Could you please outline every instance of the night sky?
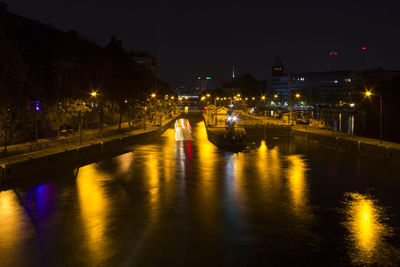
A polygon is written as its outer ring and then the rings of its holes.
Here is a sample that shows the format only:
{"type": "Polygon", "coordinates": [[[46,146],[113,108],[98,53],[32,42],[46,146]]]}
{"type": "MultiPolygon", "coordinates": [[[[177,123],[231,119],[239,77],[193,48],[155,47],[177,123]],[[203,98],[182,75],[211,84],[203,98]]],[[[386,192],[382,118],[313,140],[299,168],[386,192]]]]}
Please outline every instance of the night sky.
{"type": "Polygon", "coordinates": [[[147,50],[156,55],[159,61],[159,76],[173,85],[181,81],[193,82],[198,75],[210,75],[218,81],[229,80],[232,73],[232,65],[235,65],[239,73],[251,72],[259,79],[269,79],[272,62],[276,55],[280,55],[285,65],[291,72],[310,71],[322,71],[336,69],[360,69],[362,64],[361,55],[361,46],[367,46],[368,52],[365,66],[369,68],[400,69],[400,24],[399,5],[394,1],[387,3],[375,1],[374,5],[359,1],[320,1],[316,2],[304,1],[275,1],[229,1],[170,1],[66,0],[7,0],[11,12],[47,23],[64,31],[75,30],[102,45],[107,44],[112,34],[123,41],[125,48],[147,50]],[[329,51],[335,49],[339,54],[334,65],[330,60],[329,51]]]}

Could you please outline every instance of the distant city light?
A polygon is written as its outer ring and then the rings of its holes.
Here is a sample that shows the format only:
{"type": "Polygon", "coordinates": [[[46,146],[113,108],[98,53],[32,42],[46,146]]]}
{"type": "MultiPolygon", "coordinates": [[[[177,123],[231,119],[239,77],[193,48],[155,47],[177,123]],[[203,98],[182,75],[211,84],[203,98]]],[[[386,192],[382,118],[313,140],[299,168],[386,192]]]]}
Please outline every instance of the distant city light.
{"type": "Polygon", "coordinates": [[[210,77],[206,77],[207,80],[210,80],[212,78],[210,77]]]}
{"type": "Polygon", "coordinates": [[[40,111],[40,101],[35,101],[35,109],[36,111],[40,111]]]}
{"type": "Polygon", "coordinates": [[[368,50],[367,49],[367,48],[368,47],[364,46],[360,48],[364,51],[368,50]]]}

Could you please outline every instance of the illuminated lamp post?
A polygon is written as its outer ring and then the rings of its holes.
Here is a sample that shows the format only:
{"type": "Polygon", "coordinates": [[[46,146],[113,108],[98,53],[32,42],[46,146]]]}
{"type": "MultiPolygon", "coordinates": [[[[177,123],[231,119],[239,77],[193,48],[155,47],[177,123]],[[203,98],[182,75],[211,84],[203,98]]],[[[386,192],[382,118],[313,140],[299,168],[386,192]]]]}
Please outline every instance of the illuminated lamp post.
{"type": "Polygon", "coordinates": [[[375,96],[379,97],[380,105],[379,104],[380,121],[380,142],[382,145],[383,137],[383,119],[382,102],[382,95],[375,94],[370,91],[366,90],[364,94],[366,97],[370,98],[371,96],[375,96]]]}

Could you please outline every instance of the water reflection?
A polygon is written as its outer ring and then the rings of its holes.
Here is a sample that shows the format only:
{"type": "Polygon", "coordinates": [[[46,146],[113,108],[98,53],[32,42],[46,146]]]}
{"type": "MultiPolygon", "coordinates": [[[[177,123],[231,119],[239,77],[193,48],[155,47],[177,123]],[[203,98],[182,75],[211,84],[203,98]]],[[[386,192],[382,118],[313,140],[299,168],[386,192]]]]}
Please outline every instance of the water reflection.
{"type": "Polygon", "coordinates": [[[24,239],[33,234],[33,229],[29,220],[29,219],[20,203],[16,194],[13,190],[9,190],[5,191],[0,191],[0,220],[1,224],[0,229],[0,265],[7,266],[12,266],[12,262],[19,257],[24,257],[20,255],[21,251],[21,246],[23,243],[24,239]]]}
{"type": "MultiPolygon", "coordinates": [[[[25,261],[51,262],[45,257],[50,253],[71,265],[106,266],[120,266],[124,263],[138,263],[137,266],[160,266],[164,264],[176,266],[210,265],[214,266],[317,265],[333,265],[348,264],[346,256],[348,252],[354,264],[376,263],[385,264],[398,255],[395,248],[389,246],[387,242],[397,243],[390,237],[393,232],[387,225],[385,211],[369,196],[354,194],[346,194],[344,225],[348,228],[348,245],[344,249],[342,241],[344,229],[337,211],[343,192],[353,191],[360,181],[351,176],[358,172],[353,164],[348,171],[340,161],[334,160],[335,165],[329,165],[333,158],[316,150],[313,154],[299,148],[296,142],[262,141],[242,152],[233,154],[220,150],[208,141],[204,123],[198,120],[193,129],[193,140],[176,141],[174,129],[170,129],[150,143],[135,146],[132,152],[80,168],[75,183],[60,179],[28,189],[17,196],[13,190],[0,192],[0,262],[0,266],[24,265],[25,261]],[[328,166],[334,166],[334,172],[328,166]]],[[[367,167],[363,166],[362,186],[368,186],[371,181],[378,188],[399,187],[398,179],[383,179],[366,171],[367,167]]],[[[385,205],[392,205],[399,210],[398,205],[388,199],[385,205]]]]}
{"type": "MultiPolygon", "coordinates": [[[[198,187],[195,192],[196,204],[199,216],[198,220],[202,223],[202,228],[205,232],[214,230],[216,226],[216,218],[218,210],[218,206],[215,205],[218,194],[217,187],[219,180],[216,172],[218,159],[217,156],[217,148],[210,142],[208,140],[206,128],[204,122],[198,122],[196,125],[196,130],[193,135],[197,145],[196,155],[197,159],[197,169],[199,177],[198,178],[198,187]]],[[[189,175],[185,177],[193,177],[189,175]]]]}
{"type": "Polygon", "coordinates": [[[390,263],[394,256],[398,259],[399,255],[398,252],[389,245],[386,241],[387,238],[393,235],[392,229],[386,224],[387,218],[385,211],[382,207],[378,206],[377,202],[369,196],[356,193],[345,193],[346,200],[345,203],[345,220],[343,224],[348,229],[349,255],[353,264],[384,264],[390,263]]]}
{"type": "Polygon", "coordinates": [[[307,169],[306,164],[303,158],[299,155],[291,155],[287,157],[289,165],[288,166],[288,174],[289,188],[293,205],[293,208],[297,214],[303,213],[307,203],[307,190],[305,173],[307,169]]]}
{"type": "Polygon", "coordinates": [[[159,209],[160,201],[159,202],[160,196],[160,177],[159,158],[156,151],[151,151],[154,152],[146,155],[145,162],[145,169],[147,172],[146,179],[149,195],[149,200],[150,204],[149,208],[151,217],[155,220],[158,214],[157,210],[159,209]]]}
{"type": "Polygon", "coordinates": [[[101,262],[104,262],[109,248],[109,241],[106,234],[107,229],[110,225],[109,219],[110,207],[110,200],[106,193],[103,183],[111,178],[98,170],[96,164],[91,164],[84,167],[80,168],[76,181],[80,208],[80,213],[83,224],[85,240],[90,253],[91,263],[92,261],[94,266],[101,262]]]}

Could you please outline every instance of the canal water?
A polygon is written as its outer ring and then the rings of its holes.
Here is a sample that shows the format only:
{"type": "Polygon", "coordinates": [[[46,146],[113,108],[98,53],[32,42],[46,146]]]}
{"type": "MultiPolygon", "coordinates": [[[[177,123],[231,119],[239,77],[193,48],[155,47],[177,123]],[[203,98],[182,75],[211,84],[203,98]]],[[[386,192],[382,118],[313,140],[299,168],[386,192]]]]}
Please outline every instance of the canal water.
{"type": "Polygon", "coordinates": [[[322,265],[379,263],[385,265],[400,264],[400,203],[399,198],[400,182],[399,167],[376,161],[359,159],[294,141],[277,140],[254,142],[244,152],[234,153],[221,151],[208,141],[204,123],[199,120],[192,120],[181,127],[192,127],[192,140],[177,141],[173,127],[151,142],[134,147],[131,152],[76,169],[36,177],[27,170],[27,180],[10,188],[0,190],[0,266],[252,266],[302,264],[322,265]]]}

